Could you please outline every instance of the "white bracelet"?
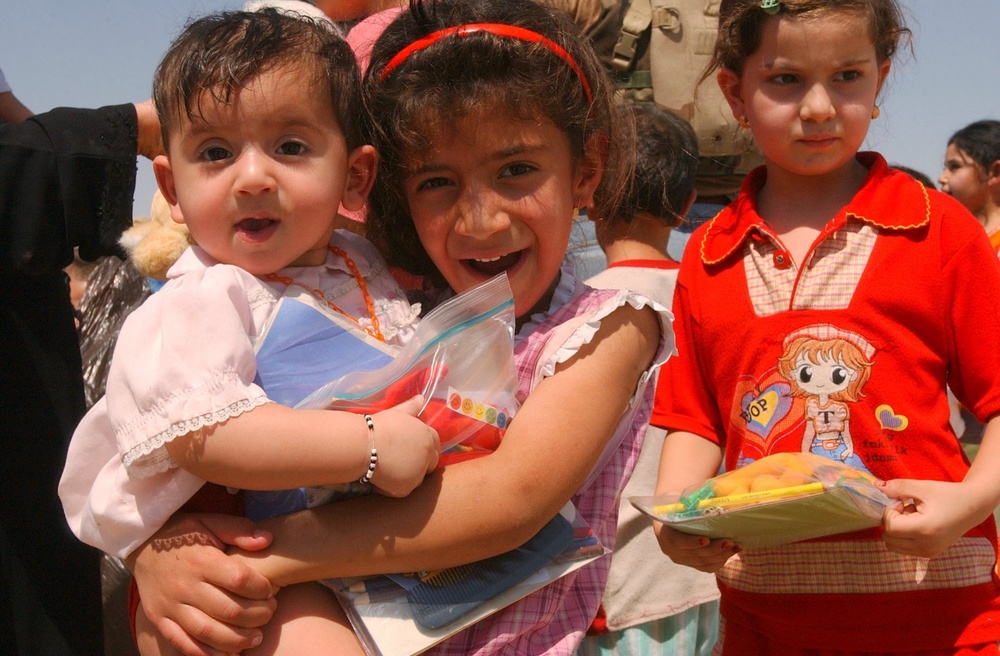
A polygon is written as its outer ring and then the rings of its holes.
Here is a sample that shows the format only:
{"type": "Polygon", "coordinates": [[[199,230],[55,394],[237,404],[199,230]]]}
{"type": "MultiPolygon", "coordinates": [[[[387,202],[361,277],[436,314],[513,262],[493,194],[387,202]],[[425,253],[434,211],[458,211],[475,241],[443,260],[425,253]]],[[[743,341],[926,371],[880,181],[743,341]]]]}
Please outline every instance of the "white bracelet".
{"type": "Polygon", "coordinates": [[[378,459],[378,455],[374,439],[374,422],[370,415],[365,414],[364,418],[368,428],[370,449],[370,459],[366,473],[358,480],[362,484],[366,484],[370,483],[375,471],[378,459]]]}

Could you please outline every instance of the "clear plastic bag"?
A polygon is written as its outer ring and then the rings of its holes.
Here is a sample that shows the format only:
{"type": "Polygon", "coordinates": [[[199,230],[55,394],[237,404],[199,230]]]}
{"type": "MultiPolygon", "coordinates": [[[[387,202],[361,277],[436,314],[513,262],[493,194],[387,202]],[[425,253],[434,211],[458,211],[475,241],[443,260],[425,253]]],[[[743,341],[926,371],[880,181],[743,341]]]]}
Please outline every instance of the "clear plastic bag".
{"type": "Polygon", "coordinates": [[[410,341],[389,364],[376,370],[351,372],[321,387],[301,401],[296,407],[346,410],[371,414],[389,408],[419,394],[426,402],[418,416],[438,431],[446,463],[470,451],[481,454],[495,450],[516,410],[517,377],[513,359],[514,303],[506,275],[502,274],[443,303],[423,317],[410,341]]]}
{"type": "Polygon", "coordinates": [[[867,472],[809,453],[790,452],[769,455],[738,469],[721,474],[679,496],[630,497],[629,501],[641,512],[682,532],[716,538],[730,538],[745,547],[770,546],[874,527],[880,525],[884,509],[893,502],[875,486],[875,479],[867,472]]]}
{"type": "MultiPolygon", "coordinates": [[[[279,359],[282,371],[268,373],[263,386],[270,396],[293,401],[296,408],[344,410],[372,414],[396,405],[420,393],[425,401],[418,417],[439,432],[442,451],[440,467],[495,451],[518,405],[515,395],[518,384],[513,354],[514,302],[505,273],[478,286],[447,300],[423,317],[410,341],[396,353],[373,351],[367,361],[385,363],[375,369],[345,373],[308,394],[299,394],[300,383],[289,368],[289,360],[297,356],[304,370],[311,366],[311,377],[324,370],[321,363],[314,363],[319,343],[311,335],[321,333],[310,329],[308,340],[292,334],[289,340],[277,340],[276,354],[268,359],[279,359]],[[273,393],[265,381],[273,381],[273,393]]],[[[314,488],[268,491],[246,491],[244,498],[246,516],[256,521],[370,491],[372,486],[352,483],[314,488]]],[[[364,334],[345,341],[347,334],[338,328],[334,333],[338,345],[355,342],[355,349],[372,349],[363,343],[364,334]]],[[[335,317],[320,320],[320,328],[330,328],[340,320],[335,317]]],[[[292,323],[303,324],[298,314],[293,314],[292,323]]]]}

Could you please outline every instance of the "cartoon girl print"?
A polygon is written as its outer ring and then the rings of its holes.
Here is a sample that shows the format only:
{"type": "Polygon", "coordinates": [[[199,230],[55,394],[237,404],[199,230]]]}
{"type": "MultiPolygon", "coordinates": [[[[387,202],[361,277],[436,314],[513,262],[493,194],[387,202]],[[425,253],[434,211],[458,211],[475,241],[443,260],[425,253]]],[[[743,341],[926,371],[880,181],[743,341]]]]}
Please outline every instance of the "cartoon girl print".
{"type": "Polygon", "coordinates": [[[851,410],[849,404],[857,401],[862,395],[862,389],[870,377],[874,349],[862,336],[825,324],[808,327],[790,334],[785,340],[783,353],[779,360],[778,368],[781,375],[790,383],[792,396],[805,397],[805,428],[802,441],[802,451],[822,456],[865,471],[869,471],[855,451],[850,429],[851,410]]]}

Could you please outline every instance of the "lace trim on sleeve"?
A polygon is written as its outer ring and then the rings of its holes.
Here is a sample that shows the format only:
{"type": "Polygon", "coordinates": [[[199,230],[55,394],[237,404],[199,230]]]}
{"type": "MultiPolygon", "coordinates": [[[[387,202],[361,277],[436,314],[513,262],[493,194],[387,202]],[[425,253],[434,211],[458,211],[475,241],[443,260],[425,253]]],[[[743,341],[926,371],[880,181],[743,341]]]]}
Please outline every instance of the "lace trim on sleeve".
{"type": "Polygon", "coordinates": [[[150,477],[178,466],[162,447],[176,438],[201,429],[221,423],[269,402],[264,395],[256,397],[238,400],[223,408],[171,424],[167,429],[149,438],[123,454],[123,463],[130,474],[140,478],[150,477]]]}

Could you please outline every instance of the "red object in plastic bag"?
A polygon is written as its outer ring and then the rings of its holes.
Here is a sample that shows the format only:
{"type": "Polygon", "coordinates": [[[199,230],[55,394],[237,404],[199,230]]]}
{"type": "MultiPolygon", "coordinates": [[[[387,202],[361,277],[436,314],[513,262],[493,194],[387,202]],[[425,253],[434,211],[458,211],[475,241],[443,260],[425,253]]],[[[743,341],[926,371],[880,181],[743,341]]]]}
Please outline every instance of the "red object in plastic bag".
{"type": "Polygon", "coordinates": [[[516,395],[518,384],[513,355],[514,307],[512,295],[505,276],[501,275],[446,301],[423,318],[411,338],[390,363],[376,370],[351,372],[322,386],[295,406],[301,408],[332,409],[371,414],[388,409],[419,395],[424,399],[424,406],[417,416],[438,432],[444,464],[472,456],[456,455],[471,452],[489,453],[496,449],[518,406],[516,395]]]}
{"type": "MultiPolygon", "coordinates": [[[[494,450],[499,446],[504,430],[496,425],[497,414],[490,414],[490,409],[482,407],[482,417],[476,418],[477,404],[453,391],[447,401],[434,397],[427,400],[418,417],[438,432],[440,443],[449,447],[442,455],[441,466],[483,455],[494,450]]],[[[370,407],[361,409],[351,408],[354,412],[372,414],[390,408],[419,394],[427,395],[433,392],[433,383],[441,378],[447,370],[444,365],[413,371],[387,388],[383,398],[370,407]]]]}

